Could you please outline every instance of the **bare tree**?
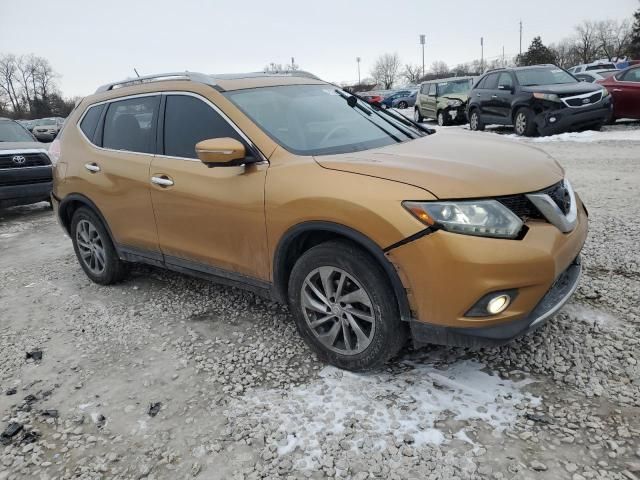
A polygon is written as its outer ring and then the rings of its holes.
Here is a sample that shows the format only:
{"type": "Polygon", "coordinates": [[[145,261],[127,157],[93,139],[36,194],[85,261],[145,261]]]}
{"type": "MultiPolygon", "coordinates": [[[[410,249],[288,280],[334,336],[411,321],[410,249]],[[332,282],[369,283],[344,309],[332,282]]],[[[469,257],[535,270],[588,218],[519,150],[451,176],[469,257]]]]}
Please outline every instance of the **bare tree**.
{"type": "Polygon", "coordinates": [[[371,76],[375,79],[377,83],[387,89],[391,88],[398,77],[400,66],[400,59],[397,53],[387,53],[378,57],[371,72],[371,76]]]}
{"type": "Polygon", "coordinates": [[[576,33],[576,41],[575,45],[581,61],[583,63],[590,63],[596,58],[599,52],[599,42],[596,24],[590,21],[585,21],[575,27],[576,33]]]}
{"type": "Polygon", "coordinates": [[[632,29],[631,24],[627,19],[619,22],[615,20],[604,20],[596,23],[596,29],[599,46],[603,53],[610,61],[616,59],[625,55],[629,49],[632,37],[632,29]]]}
{"type": "Polygon", "coordinates": [[[565,38],[556,44],[552,44],[549,48],[554,53],[557,65],[563,68],[568,68],[578,64],[581,62],[581,58],[576,46],[577,42],[575,38],[565,38]]]}
{"type": "Polygon", "coordinates": [[[12,54],[0,56],[0,89],[8,98],[14,112],[21,112],[21,108],[19,94],[19,88],[17,68],[17,61],[16,56],[12,54]]]}
{"type": "Polygon", "coordinates": [[[448,76],[450,73],[450,69],[446,62],[442,61],[436,61],[432,63],[429,71],[436,77],[440,77],[440,78],[448,76]]]}
{"type": "Polygon", "coordinates": [[[54,71],[48,60],[41,57],[35,57],[36,61],[34,74],[35,94],[40,97],[40,100],[46,101],[50,93],[55,92],[55,79],[57,75],[54,71]]]}
{"type": "Polygon", "coordinates": [[[418,65],[405,64],[404,70],[401,75],[406,79],[408,83],[413,84],[418,84],[422,76],[422,67],[418,65]]]}
{"type": "Polygon", "coordinates": [[[36,97],[35,84],[35,78],[37,70],[37,58],[32,54],[30,55],[23,55],[17,59],[18,81],[20,84],[24,101],[26,107],[30,110],[36,97]]]}

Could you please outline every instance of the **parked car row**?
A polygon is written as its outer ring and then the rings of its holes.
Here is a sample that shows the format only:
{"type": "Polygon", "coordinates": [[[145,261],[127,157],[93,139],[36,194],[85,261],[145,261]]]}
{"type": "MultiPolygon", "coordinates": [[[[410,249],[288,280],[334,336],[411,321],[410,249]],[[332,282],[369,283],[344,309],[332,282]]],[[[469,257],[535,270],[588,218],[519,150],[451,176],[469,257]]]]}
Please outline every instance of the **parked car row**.
{"type": "Polygon", "coordinates": [[[64,123],[65,119],[60,117],[51,117],[34,120],[19,120],[18,122],[22,124],[25,128],[32,132],[39,141],[50,142],[56,138],[64,123]]]}

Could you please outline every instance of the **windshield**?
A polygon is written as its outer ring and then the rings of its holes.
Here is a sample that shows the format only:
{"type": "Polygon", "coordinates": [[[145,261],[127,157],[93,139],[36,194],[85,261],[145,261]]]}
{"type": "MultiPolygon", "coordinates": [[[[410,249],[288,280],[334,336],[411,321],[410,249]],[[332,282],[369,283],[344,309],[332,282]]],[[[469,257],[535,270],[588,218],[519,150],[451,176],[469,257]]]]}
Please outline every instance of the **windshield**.
{"type": "Polygon", "coordinates": [[[606,69],[615,69],[615,65],[613,64],[596,64],[598,65],[593,65],[587,66],[585,70],[588,71],[606,69]]]}
{"type": "Polygon", "coordinates": [[[403,124],[387,115],[379,113],[366,103],[335,87],[326,85],[295,85],[255,88],[228,92],[224,94],[273,139],[289,151],[302,155],[316,155],[335,154],[360,151],[406,141],[426,134],[416,128],[403,124]],[[348,104],[353,101],[353,107],[348,104]]]}
{"type": "Polygon", "coordinates": [[[516,70],[515,73],[518,81],[521,86],[549,85],[558,84],[566,84],[579,82],[574,77],[565,71],[559,68],[532,68],[534,69],[516,70]]]}
{"type": "Polygon", "coordinates": [[[437,92],[438,96],[442,96],[452,94],[467,94],[471,87],[471,82],[468,78],[464,80],[445,82],[438,83],[437,88],[437,92]]]}
{"type": "Polygon", "coordinates": [[[17,123],[12,121],[0,121],[0,142],[33,142],[34,140],[26,129],[17,123]]]}

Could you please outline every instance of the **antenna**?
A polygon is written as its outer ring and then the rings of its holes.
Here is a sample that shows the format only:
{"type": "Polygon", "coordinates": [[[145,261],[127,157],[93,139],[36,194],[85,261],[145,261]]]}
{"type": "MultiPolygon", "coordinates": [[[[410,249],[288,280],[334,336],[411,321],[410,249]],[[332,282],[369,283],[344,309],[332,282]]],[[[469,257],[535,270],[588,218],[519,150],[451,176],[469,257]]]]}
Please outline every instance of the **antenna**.
{"type": "Polygon", "coordinates": [[[134,66],[134,71],[136,74],[139,79],[140,77],[140,75],[135,67],[134,66]]]}

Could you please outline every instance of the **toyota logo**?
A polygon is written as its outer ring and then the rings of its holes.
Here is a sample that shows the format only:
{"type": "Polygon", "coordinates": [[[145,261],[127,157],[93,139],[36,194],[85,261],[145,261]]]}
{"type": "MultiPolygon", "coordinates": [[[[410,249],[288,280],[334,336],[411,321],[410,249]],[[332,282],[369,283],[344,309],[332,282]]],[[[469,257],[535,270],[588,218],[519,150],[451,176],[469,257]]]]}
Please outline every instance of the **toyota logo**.
{"type": "Polygon", "coordinates": [[[26,158],[25,157],[20,155],[15,155],[17,156],[13,156],[12,161],[17,165],[22,165],[26,162],[26,158]]]}

